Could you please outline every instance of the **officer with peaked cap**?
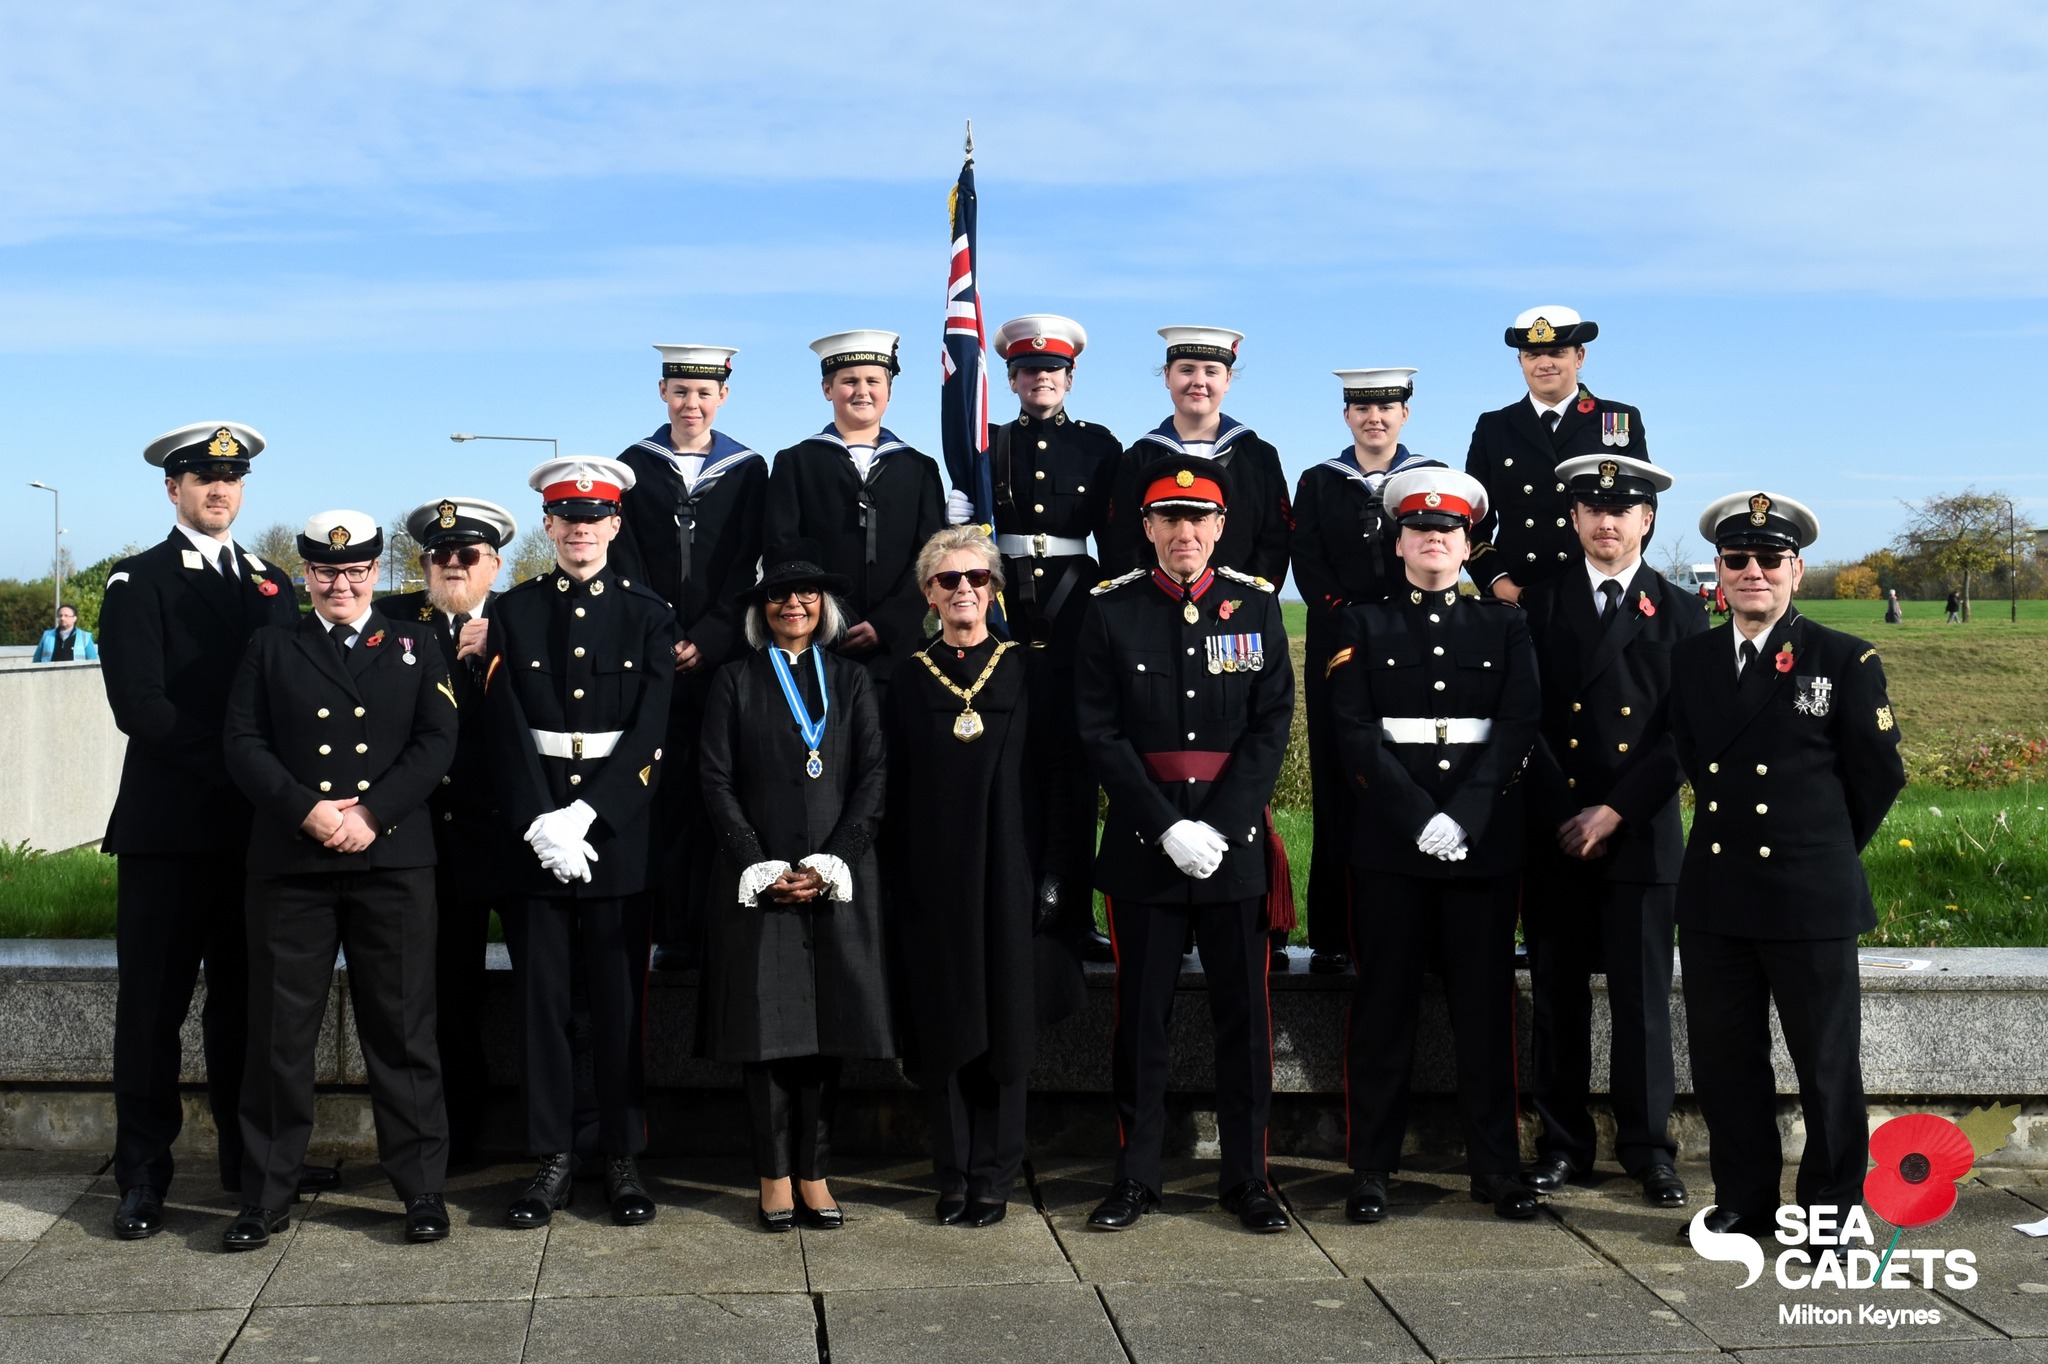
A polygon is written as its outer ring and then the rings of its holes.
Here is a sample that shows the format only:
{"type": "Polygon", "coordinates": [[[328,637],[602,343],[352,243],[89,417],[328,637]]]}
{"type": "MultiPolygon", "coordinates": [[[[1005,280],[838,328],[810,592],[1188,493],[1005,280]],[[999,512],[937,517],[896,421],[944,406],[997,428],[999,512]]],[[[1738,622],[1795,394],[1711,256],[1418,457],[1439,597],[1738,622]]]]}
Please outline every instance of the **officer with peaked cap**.
{"type": "Polygon", "coordinates": [[[1159,1205],[1171,1017],[1184,949],[1191,931],[1201,955],[1214,1027],[1221,1202],[1249,1231],[1278,1233],[1291,1224],[1267,1184],[1266,1141],[1272,1082],[1267,966],[1271,887],[1283,873],[1270,857],[1267,812],[1291,725],[1294,685],[1281,613],[1271,583],[1211,562],[1231,503],[1232,471],[1212,460],[1172,456],[1148,466],[1137,486],[1153,563],[1098,586],[1080,641],[1076,681],[1081,741],[1110,800],[1095,869],[1117,950],[1113,1085],[1120,1138],[1115,1187],[1088,1220],[1093,1229],[1122,1230],[1159,1205]]]}
{"type": "Polygon", "coordinates": [[[1898,729],[1877,651],[1862,640],[1817,624],[1791,604],[1804,572],[1800,551],[1819,535],[1811,510],[1780,494],[1751,490],[1718,499],[1700,516],[1699,533],[1714,545],[1730,620],[1674,647],[1670,716],[1679,760],[1694,789],[1695,811],[1679,877],[1677,911],[1692,1077],[1710,1137],[1715,1206],[1708,1227],[1766,1237],[1774,1232],[1782,1170],[1769,1021],[1774,1004],[1798,1079],[1806,1138],[1795,1186],[1799,1205],[1840,1207],[1861,1201],[1868,1145],[1861,1070],[1857,937],[1877,923],[1860,856],[1904,784],[1898,729]]]}
{"type": "Polygon", "coordinates": [[[675,667],[673,615],[662,596],[609,563],[608,550],[620,530],[620,499],[634,484],[633,470],[616,460],[578,456],[544,462],[528,481],[542,495],[543,527],[556,547],[556,567],[508,590],[494,603],[486,652],[485,703],[503,813],[525,845],[504,923],[520,999],[526,1144],[541,1162],[531,1183],[507,1210],[512,1226],[544,1227],[572,1195],[575,1085],[569,1026],[575,972],[581,971],[591,1020],[591,1056],[605,1164],[605,1193],[614,1222],[650,1222],[657,1210],[639,1177],[635,1159],[646,1143],[643,1046],[645,981],[649,935],[645,896],[654,860],[653,798],[662,770],[675,667]]]}
{"type": "Polygon", "coordinates": [[[1407,588],[1387,600],[1342,608],[1335,651],[1326,665],[1344,773],[1359,791],[1350,849],[1355,872],[1373,888],[1353,902],[1352,931],[1358,970],[1345,1049],[1348,1160],[1357,1177],[1345,1209],[1352,1221],[1377,1222],[1387,1215],[1388,1181],[1399,1164],[1407,1114],[1422,974],[1437,959],[1454,1038],[1458,1095],[1474,1197],[1505,1218],[1533,1217],[1537,1202],[1521,1178],[1516,1119],[1514,945],[1519,870],[1524,859],[1524,801],[1516,785],[1537,735],[1538,691],[1535,657],[1522,613],[1458,592],[1472,525],[1487,512],[1486,492],[1475,479],[1446,467],[1423,467],[1391,475],[1382,494],[1400,524],[1398,547],[1407,588]]]}
{"type": "Polygon", "coordinates": [[[844,601],[848,628],[837,650],[867,665],[876,687],[883,688],[895,665],[921,645],[927,605],[914,568],[922,545],[945,524],[943,486],[938,465],[882,426],[898,366],[896,333],[861,329],[829,335],[810,344],[820,360],[823,393],[833,407],[833,418],[821,432],[777,453],[770,476],[763,527],[764,542],[772,546],[810,539],[819,545],[824,570],[847,578],[853,586],[844,601]]]}
{"type": "Polygon", "coordinates": [[[1617,1158],[1655,1206],[1678,1207],[1687,1200],[1668,1123],[1675,1087],[1670,1018],[1676,885],[1683,844],[1678,797],[1681,778],[1668,712],[1673,648],[1707,628],[1698,600],[1667,580],[1642,559],[1669,473],[1640,459],[1610,453],[1567,459],[1556,471],[1567,486],[1583,571],[1556,575],[1533,586],[1521,597],[1543,680],[1542,736],[1529,771],[1530,857],[1523,888],[1523,921],[1533,985],[1535,1105],[1544,1127],[1527,1181],[1538,1192],[1552,1192],[1593,1165],[1597,1132],[1587,1104],[1591,1080],[1592,975],[1604,973],[1611,1015],[1610,1086],[1617,1158]]]}
{"type": "Polygon", "coordinates": [[[407,1240],[443,1240],[451,1228],[442,1195],[449,1143],[435,1032],[435,841],[428,801],[455,758],[459,715],[447,664],[416,621],[395,620],[371,602],[384,540],[375,519],[340,509],[310,517],[298,541],[314,611],[295,624],[260,630],[252,637],[228,701],[223,747],[229,774],[256,809],[247,864],[251,1022],[240,1121],[246,1151],[242,1210],[223,1235],[229,1251],[258,1249],[286,1225],[315,1116],[315,1054],[339,948],[346,950],[352,1006],[367,1071],[381,1166],[405,1205],[407,1240]]]}
{"type": "MultiPolygon", "coordinates": [[[[1111,487],[1123,449],[1107,426],[1075,419],[1065,410],[1079,358],[1088,341],[1080,323],[1054,314],[1033,314],[1011,320],[998,329],[995,342],[1022,410],[1017,418],[990,431],[995,538],[1004,562],[1003,619],[1012,637],[1044,652],[1033,678],[1034,741],[1042,780],[1061,784],[1068,827],[1048,830],[1046,866],[1060,881],[1062,897],[1056,930],[1090,960],[1111,961],[1108,940],[1095,931],[1088,868],[1094,845],[1098,788],[1080,747],[1073,707],[1074,654],[1092,585],[1102,577],[1088,537],[1103,545],[1111,487]]],[[[972,518],[968,495],[957,490],[948,496],[948,519],[957,525],[972,518]]]]}
{"type": "Polygon", "coordinates": [[[482,1039],[482,1001],[490,913],[501,909],[523,849],[505,823],[492,774],[481,687],[489,614],[501,565],[500,552],[517,534],[516,520],[506,509],[481,499],[450,496],[429,499],[406,516],[407,531],[419,548],[426,588],[382,598],[378,607],[388,620],[431,636],[447,666],[458,705],[460,732],[456,758],[428,801],[437,855],[435,882],[438,911],[436,949],[437,1034],[450,1120],[452,1157],[459,1160],[473,1148],[488,1082],[482,1039]]]}
{"type": "Polygon", "coordinates": [[[1482,414],[1475,426],[1464,469],[1487,488],[1492,510],[1475,529],[1470,574],[1482,591],[1512,602],[1531,584],[1565,571],[1580,558],[1579,544],[1569,522],[1569,497],[1555,466],[1578,455],[1609,453],[1649,458],[1641,414],[1632,406],[1593,395],[1580,380],[1586,345],[1598,335],[1598,325],[1559,305],[1524,310],[1506,331],[1506,343],[1517,351],[1528,392],[1505,408],[1482,414]]]}
{"type": "MultiPolygon", "coordinates": [[[[102,674],[112,712],[127,741],[119,790],[103,847],[119,857],[116,934],[119,969],[114,1045],[116,1140],[113,1173],[123,1197],[113,1223],[121,1239],[147,1238],[163,1226],[162,1202],[173,1175],[172,1147],[182,1127],[180,1030],[202,965],[209,984],[202,1019],[209,1102],[218,1132],[220,1178],[230,1190],[241,1181],[242,1151],[236,1117],[242,1078],[247,996],[243,866],[248,847],[250,807],[222,765],[221,729],[228,690],[248,639],[261,625],[294,623],[298,612],[290,578],[230,537],[252,460],[265,448],[263,436],[239,422],[203,422],[177,428],[149,443],[143,457],[160,471],[177,519],[165,541],[116,563],[108,579],[102,611],[102,674]]],[[[301,1182],[324,1188],[336,1179],[333,1169],[309,1169],[301,1182]]]]}
{"type": "Polygon", "coordinates": [[[1155,429],[1138,438],[1122,458],[1110,509],[1110,543],[1105,545],[1104,566],[1115,575],[1153,563],[1142,527],[1141,473],[1165,456],[1209,458],[1228,469],[1234,505],[1223,540],[1216,547],[1214,562],[1269,581],[1277,588],[1285,583],[1293,521],[1286,480],[1277,451],[1249,426],[1222,412],[1221,405],[1230,388],[1243,333],[1215,327],[1173,326],[1158,329],[1167,344],[1163,374],[1174,412],[1155,429]]]}
{"type": "Polygon", "coordinates": [[[1338,611],[1352,603],[1384,600],[1405,578],[1395,549],[1399,531],[1381,493],[1387,476],[1407,469],[1441,464],[1411,452],[1399,439],[1409,415],[1415,368],[1336,370],[1343,392],[1343,415],[1353,441],[1334,457],[1309,467],[1300,478],[1294,502],[1296,523],[1291,545],[1296,582],[1308,607],[1304,677],[1315,834],[1307,895],[1306,919],[1313,972],[1337,974],[1349,967],[1349,910],[1356,887],[1345,849],[1354,815],[1352,788],[1344,777],[1328,708],[1325,666],[1333,651],[1338,611]]]}
{"type": "MultiPolygon", "coordinates": [[[[735,597],[751,583],[760,552],[769,467],[764,457],[712,425],[728,396],[734,348],[693,344],[657,344],[662,359],[658,390],[669,420],[618,457],[637,477],[622,503],[622,527],[611,556],[621,572],[644,581],[672,605],[677,619],[674,686],[666,753],[692,771],[712,674],[747,651],[735,597]]],[[[664,783],[656,798],[655,825],[664,841],[652,882],[656,969],[685,969],[694,963],[713,845],[697,782],[664,783]]]]}

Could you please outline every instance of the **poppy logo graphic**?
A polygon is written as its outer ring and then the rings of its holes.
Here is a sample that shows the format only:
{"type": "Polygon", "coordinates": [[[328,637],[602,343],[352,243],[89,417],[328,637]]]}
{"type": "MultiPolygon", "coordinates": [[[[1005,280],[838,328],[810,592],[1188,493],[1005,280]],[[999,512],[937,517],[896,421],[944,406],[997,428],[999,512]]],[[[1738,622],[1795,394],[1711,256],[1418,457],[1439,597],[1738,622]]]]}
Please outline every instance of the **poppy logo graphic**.
{"type": "Polygon", "coordinates": [[[1698,1212],[1692,1220],[1689,1234],[1691,1248],[1703,1258],[1712,1261],[1742,1264],[1748,1271],[1748,1276],[1739,1287],[1748,1288],[1761,1277],[1765,1266],[1765,1256],[1762,1246],[1752,1237],[1738,1233],[1713,1231],[1707,1224],[1708,1216],[1716,1210],[1712,1205],[1698,1212]]]}

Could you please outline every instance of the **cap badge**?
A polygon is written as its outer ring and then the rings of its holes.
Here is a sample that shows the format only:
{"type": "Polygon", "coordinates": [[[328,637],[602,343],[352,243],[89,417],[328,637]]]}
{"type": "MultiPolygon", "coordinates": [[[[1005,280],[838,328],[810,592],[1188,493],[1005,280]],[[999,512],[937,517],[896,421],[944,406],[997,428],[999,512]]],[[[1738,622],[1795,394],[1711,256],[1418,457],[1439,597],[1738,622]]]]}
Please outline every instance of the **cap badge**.
{"type": "Polygon", "coordinates": [[[587,492],[591,490],[593,486],[593,479],[588,475],[581,475],[575,481],[575,485],[578,491],[587,492]]]}
{"type": "Polygon", "coordinates": [[[351,534],[347,527],[338,525],[330,529],[327,536],[330,546],[337,548],[347,547],[351,540],[351,534]]]}
{"type": "Polygon", "coordinates": [[[1753,496],[1749,501],[1751,511],[1748,519],[1751,525],[1760,527],[1766,524],[1766,514],[1773,504],[1767,495],[1760,493],[1753,496]]]}
{"type": "Polygon", "coordinates": [[[217,430],[207,447],[208,453],[216,459],[234,459],[240,457],[242,452],[241,447],[229,430],[224,427],[217,430]]]}
{"type": "Polygon", "coordinates": [[[444,529],[449,529],[455,527],[457,506],[452,501],[444,500],[438,504],[436,509],[439,514],[439,526],[444,529]]]}
{"type": "Polygon", "coordinates": [[[1599,486],[1603,489],[1611,489],[1614,485],[1619,466],[1613,461],[1603,461],[1598,465],[1599,479],[1599,486]]]}
{"type": "Polygon", "coordinates": [[[1187,470],[1180,470],[1175,477],[1175,482],[1177,486],[1185,489],[1191,487],[1195,480],[1193,473],[1187,470]]]}
{"type": "Polygon", "coordinates": [[[1548,320],[1539,316],[1527,330],[1526,339],[1529,344],[1536,345],[1550,344],[1556,340],[1557,333],[1548,320]]]}
{"type": "Polygon", "coordinates": [[[1442,501],[1441,495],[1435,491],[1431,491],[1425,494],[1424,499],[1425,505],[1433,508],[1441,505],[1442,501]]]}
{"type": "Polygon", "coordinates": [[[1046,338],[1041,335],[1032,337],[1031,346],[1034,350],[1042,350],[1046,348],[1047,344],[1046,338]]]}

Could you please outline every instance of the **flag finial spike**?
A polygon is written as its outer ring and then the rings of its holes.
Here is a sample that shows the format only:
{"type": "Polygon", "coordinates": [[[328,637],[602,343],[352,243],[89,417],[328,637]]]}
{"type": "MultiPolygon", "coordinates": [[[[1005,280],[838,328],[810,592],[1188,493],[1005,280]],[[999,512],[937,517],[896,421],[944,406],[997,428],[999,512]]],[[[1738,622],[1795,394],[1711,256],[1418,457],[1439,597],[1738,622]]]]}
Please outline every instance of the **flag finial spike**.
{"type": "Polygon", "coordinates": [[[973,145],[972,126],[971,118],[966,120],[965,157],[971,162],[973,157],[973,145]]]}

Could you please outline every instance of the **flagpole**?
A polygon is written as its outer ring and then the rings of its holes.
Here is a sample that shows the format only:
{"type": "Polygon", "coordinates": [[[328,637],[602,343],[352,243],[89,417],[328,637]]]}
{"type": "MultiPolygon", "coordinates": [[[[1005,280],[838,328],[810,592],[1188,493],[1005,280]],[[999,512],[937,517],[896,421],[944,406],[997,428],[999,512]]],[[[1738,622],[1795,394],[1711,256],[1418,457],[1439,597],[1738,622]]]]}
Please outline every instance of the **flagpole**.
{"type": "Polygon", "coordinates": [[[967,165],[971,166],[973,162],[973,143],[971,117],[966,122],[966,131],[964,152],[967,165]]]}

